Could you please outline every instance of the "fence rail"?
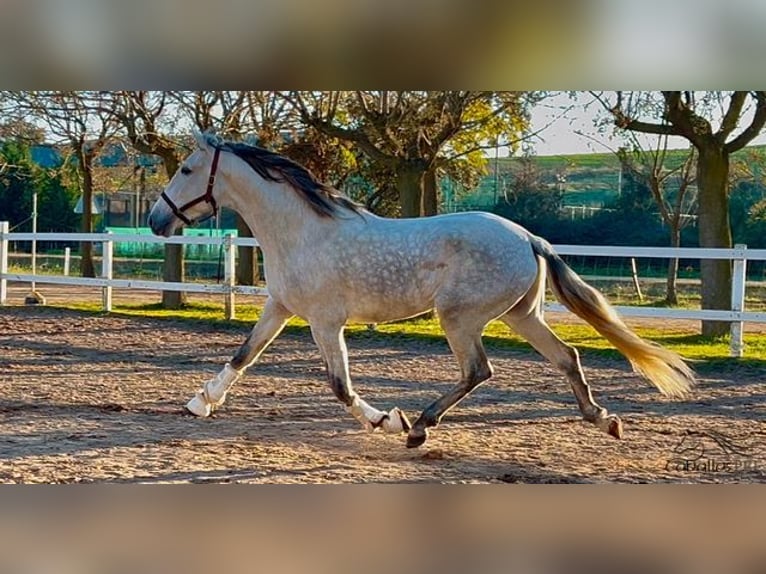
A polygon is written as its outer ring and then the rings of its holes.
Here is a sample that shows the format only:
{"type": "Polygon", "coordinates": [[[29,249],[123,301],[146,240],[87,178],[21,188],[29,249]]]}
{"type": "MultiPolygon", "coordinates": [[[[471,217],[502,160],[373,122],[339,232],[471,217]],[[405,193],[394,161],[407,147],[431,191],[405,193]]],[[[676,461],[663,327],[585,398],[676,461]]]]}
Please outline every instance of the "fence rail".
{"type": "MultiPolygon", "coordinates": [[[[7,303],[7,281],[102,287],[103,310],[112,311],[112,288],[178,291],[224,295],[225,316],[230,319],[235,317],[235,294],[266,295],[268,290],[261,287],[235,285],[236,246],[258,247],[257,241],[252,238],[240,238],[229,235],[218,237],[173,236],[168,238],[142,235],[103,233],[9,233],[8,222],[0,222],[0,306],[7,303]],[[221,246],[223,250],[224,268],[224,281],[219,284],[157,281],[149,280],[113,278],[113,245],[118,242],[221,246]],[[9,241],[95,242],[102,245],[101,276],[96,278],[72,277],[59,275],[8,273],[9,241]]],[[[708,259],[729,260],[733,262],[732,297],[730,310],[723,310],[617,306],[618,312],[627,317],[635,317],[723,321],[731,323],[731,338],[730,349],[732,356],[743,356],[743,327],[745,322],[766,323],[766,313],[745,311],[745,295],[747,264],[748,260],[766,260],[766,249],[749,249],[743,244],[730,249],[674,248],[556,245],[555,249],[560,255],[665,258],[708,259]]],[[[546,303],[545,310],[566,311],[563,306],[555,303],[546,303]]]]}

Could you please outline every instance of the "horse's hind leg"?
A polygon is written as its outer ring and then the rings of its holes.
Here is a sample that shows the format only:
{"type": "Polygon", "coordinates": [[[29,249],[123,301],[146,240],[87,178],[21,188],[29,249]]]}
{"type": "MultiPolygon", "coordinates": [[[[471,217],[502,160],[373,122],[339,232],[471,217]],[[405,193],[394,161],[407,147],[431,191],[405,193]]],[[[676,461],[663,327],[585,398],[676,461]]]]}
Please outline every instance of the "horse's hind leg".
{"type": "Polygon", "coordinates": [[[526,309],[521,307],[513,309],[499,319],[504,322],[516,332],[527,340],[532,346],[565,374],[572,388],[580,410],[585,420],[594,424],[600,429],[617,438],[622,438],[622,423],[616,415],[609,415],[606,409],[596,403],[583,373],[577,350],[563,342],[550,328],[545,322],[538,308],[526,309]]]}
{"type": "Polygon", "coordinates": [[[198,416],[209,416],[214,408],[222,404],[229,389],[239,378],[247,367],[254,363],[266,348],[282,330],[292,313],[274,299],[270,298],[266,302],[262,315],[245,341],[229,363],[228,362],[215,378],[205,383],[202,388],[186,405],[187,410],[198,416]]]}
{"type": "Polygon", "coordinates": [[[333,392],[337,399],[345,405],[348,411],[369,431],[381,428],[388,433],[397,433],[409,430],[411,426],[406,416],[400,409],[395,407],[387,413],[377,410],[362,400],[354,390],[351,383],[348,364],[348,352],[343,333],[343,324],[323,323],[311,322],[311,329],[312,335],[320,351],[327,371],[328,381],[333,392]]]}
{"type": "Polygon", "coordinates": [[[453,353],[457,359],[461,370],[461,380],[451,390],[428,406],[412,426],[407,439],[407,448],[413,448],[422,445],[427,438],[428,428],[437,425],[445,413],[465,397],[478,385],[492,376],[492,368],[487,358],[481,339],[481,334],[486,323],[479,324],[469,319],[470,312],[445,311],[440,309],[438,313],[441,324],[453,353]]]}

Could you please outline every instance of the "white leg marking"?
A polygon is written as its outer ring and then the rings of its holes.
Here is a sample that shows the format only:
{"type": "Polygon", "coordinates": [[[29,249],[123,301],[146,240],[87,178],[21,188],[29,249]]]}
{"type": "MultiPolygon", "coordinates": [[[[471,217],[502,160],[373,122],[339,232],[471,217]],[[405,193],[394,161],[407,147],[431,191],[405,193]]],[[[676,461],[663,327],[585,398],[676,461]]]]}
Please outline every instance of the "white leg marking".
{"type": "Polygon", "coordinates": [[[376,428],[381,427],[386,433],[400,433],[405,430],[409,430],[409,423],[405,424],[406,418],[400,410],[395,407],[388,413],[379,410],[372,407],[358,396],[354,396],[353,402],[351,406],[347,407],[347,411],[360,421],[365,429],[369,432],[373,432],[376,428]]]}
{"type": "Polygon", "coordinates": [[[244,371],[238,371],[232,368],[230,364],[226,363],[224,367],[215,378],[205,383],[200,391],[187,403],[186,407],[188,411],[197,416],[206,417],[210,415],[215,407],[220,406],[225,400],[226,394],[230,388],[241,376],[244,371]]]}

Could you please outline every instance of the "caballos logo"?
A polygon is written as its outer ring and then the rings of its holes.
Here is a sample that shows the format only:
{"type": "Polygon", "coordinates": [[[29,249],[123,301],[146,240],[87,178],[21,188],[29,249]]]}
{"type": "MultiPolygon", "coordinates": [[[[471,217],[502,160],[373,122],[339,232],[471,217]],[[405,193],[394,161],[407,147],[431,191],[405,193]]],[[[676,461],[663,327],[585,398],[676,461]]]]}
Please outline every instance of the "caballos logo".
{"type": "Polygon", "coordinates": [[[758,462],[753,456],[751,448],[745,445],[743,441],[725,435],[717,431],[687,431],[673,450],[675,456],[667,461],[665,467],[667,471],[686,472],[730,473],[753,471],[759,469],[758,462]]]}

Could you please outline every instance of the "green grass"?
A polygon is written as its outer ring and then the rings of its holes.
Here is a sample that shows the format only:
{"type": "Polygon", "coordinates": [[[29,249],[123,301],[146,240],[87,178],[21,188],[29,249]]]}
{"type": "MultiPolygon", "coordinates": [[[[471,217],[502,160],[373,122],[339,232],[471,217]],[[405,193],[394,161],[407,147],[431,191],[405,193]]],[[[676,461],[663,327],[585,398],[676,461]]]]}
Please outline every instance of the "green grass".
{"type": "MultiPolygon", "coordinates": [[[[605,204],[617,196],[617,186],[619,167],[619,160],[613,152],[543,156],[535,156],[535,161],[542,172],[549,174],[562,170],[566,171],[567,181],[563,204],[577,206],[597,206],[605,204]]],[[[687,150],[669,150],[666,159],[666,168],[672,169],[682,165],[688,154],[687,150]]],[[[516,157],[506,157],[497,159],[500,172],[506,172],[514,169],[514,165],[520,160],[516,157]]],[[[750,146],[733,154],[734,159],[744,159],[754,150],[758,153],[764,153],[766,146],[750,146]]],[[[492,166],[495,160],[491,159],[489,168],[490,174],[484,179],[490,183],[494,178],[492,166]]],[[[465,201],[472,202],[469,195],[465,201]]]]}
{"type": "MultiPolygon", "coordinates": [[[[560,155],[536,156],[535,159],[542,168],[547,170],[568,167],[578,170],[591,169],[589,170],[619,169],[619,161],[615,154],[610,152],[594,153],[560,155]]],[[[688,155],[688,151],[683,149],[668,150],[666,161],[668,166],[672,168],[681,165],[688,155]]],[[[761,145],[757,146],[749,146],[735,153],[734,158],[745,158],[748,153],[755,151],[762,153],[766,150],[766,146],[761,145]]],[[[507,168],[519,159],[511,156],[497,159],[501,168],[507,168]]]]}
{"type": "MultiPolygon", "coordinates": [[[[728,337],[716,339],[705,338],[689,330],[679,329],[637,328],[636,332],[645,338],[663,345],[696,362],[695,369],[704,370],[722,365],[745,365],[762,367],[766,362],[766,334],[745,334],[745,357],[741,359],[730,359],[728,337]]],[[[213,325],[221,329],[238,329],[249,328],[260,316],[261,308],[251,305],[236,305],[236,320],[228,321],[223,318],[223,305],[214,303],[193,303],[180,310],[164,310],[159,304],[139,305],[133,304],[116,306],[112,314],[143,318],[151,318],[213,325]]],[[[398,322],[378,325],[373,332],[365,325],[350,325],[346,331],[349,339],[360,338],[402,338],[417,341],[445,341],[437,320],[427,316],[398,322]]],[[[611,358],[620,358],[619,353],[591,327],[586,325],[561,323],[551,325],[558,336],[587,354],[594,354],[611,358]]],[[[486,329],[484,339],[488,347],[530,350],[528,343],[513,333],[503,323],[493,322],[486,329]]],[[[71,303],[64,308],[90,313],[102,313],[99,303],[71,303]]],[[[288,323],[287,331],[298,332],[308,331],[308,324],[301,319],[295,318],[288,323]]]]}

